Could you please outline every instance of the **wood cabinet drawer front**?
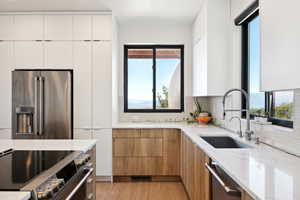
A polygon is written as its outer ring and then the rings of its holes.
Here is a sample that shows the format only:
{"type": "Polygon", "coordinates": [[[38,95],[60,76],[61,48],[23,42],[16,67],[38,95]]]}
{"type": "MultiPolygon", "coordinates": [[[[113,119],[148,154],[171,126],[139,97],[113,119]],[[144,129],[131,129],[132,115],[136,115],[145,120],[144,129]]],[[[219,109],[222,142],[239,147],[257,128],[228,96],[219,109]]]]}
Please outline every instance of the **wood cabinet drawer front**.
{"type": "Polygon", "coordinates": [[[141,129],[141,137],[144,138],[163,138],[163,129],[141,129]]]}
{"type": "Polygon", "coordinates": [[[162,157],[163,155],[163,140],[158,138],[115,138],[114,141],[114,156],[117,157],[162,157]]]}
{"type": "Polygon", "coordinates": [[[114,158],[113,167],[114,171],[113,174],[116,176],[120,176],[145,175],[160,175],[162,170],[162,162],[163,162],[162,158],[156,157],[116,157],[118,158],[114,158]]]}
{"type": "Polygon", "coordinates": [[[116,138],[135,138],[140,137],[140,129],[113,129],[113,137],[116,138]]]}

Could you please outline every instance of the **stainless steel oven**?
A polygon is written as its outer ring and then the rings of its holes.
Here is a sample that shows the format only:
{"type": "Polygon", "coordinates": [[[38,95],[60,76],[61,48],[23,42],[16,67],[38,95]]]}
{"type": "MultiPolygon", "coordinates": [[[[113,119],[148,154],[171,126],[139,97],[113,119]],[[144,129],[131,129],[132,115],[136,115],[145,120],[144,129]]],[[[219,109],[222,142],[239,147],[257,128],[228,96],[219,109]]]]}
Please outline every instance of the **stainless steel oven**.
{"type": "Polygon", "coordinates": [[[208,169],[212,176],[212,182],[211,180],[212,188],[212,200],[241,200],[241,190],[237,183],[235,183],[230,176],[225,173],[223,169],[222,169],[214,162],[209,163],[211,164],[207,163],[205,165],[207,169],[208,169]]]}
{"type": "Polygon", "coordinates": [[[60,199],[71,200],[91,200],[93,197],[93,193],[90,191],[89,182],[94,169],[92,168],[86,168],[88,169],[84,169],[75,176],[67,183],[62,191],[57,195],[55,199],[60,200],[60,199]]]}
{"type": "Polygon", "coordinates": [[[43,184],[39,186],[33,190],[33,199],[40,200],[92,200],[95,198],[93,189],[94,185],[94,170],[93,165],[91,161],[90,155],[87,154],[83,154],[68,164],[58,171],[49,179],[43,184]],[[62,185],[58,184],[58,180],[62,180],[62,185]]]}

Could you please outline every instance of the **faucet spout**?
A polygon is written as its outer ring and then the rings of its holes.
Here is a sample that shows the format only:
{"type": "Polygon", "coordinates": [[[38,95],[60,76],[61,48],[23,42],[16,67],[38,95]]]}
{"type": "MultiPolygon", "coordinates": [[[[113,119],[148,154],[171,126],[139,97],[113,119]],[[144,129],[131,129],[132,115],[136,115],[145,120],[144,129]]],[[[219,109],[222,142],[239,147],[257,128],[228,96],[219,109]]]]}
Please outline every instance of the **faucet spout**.
{"type": "Polygon", "coordinates": [[[234,88],[229,90],[224,94],[222,103],[223,105],[223,119],[225,119],[226,113],[226,112],[239,111],[246,111],[246,118],[247,120],[246,129],[245,133],[248,140],[251,140],[251,136],[253,133],[250,128],[250,114],[249,109],[250,111],[249,102],[249,95],[245,90],[236,88],[234,88]],[[246,109],[234,110],[235,109],[229,110],[231,109],[226,110],[225,106],[226,102],[226,98],[230,93],[234,92],[237,91],[239,92],[245,97],[246,101],[246,109]]]}

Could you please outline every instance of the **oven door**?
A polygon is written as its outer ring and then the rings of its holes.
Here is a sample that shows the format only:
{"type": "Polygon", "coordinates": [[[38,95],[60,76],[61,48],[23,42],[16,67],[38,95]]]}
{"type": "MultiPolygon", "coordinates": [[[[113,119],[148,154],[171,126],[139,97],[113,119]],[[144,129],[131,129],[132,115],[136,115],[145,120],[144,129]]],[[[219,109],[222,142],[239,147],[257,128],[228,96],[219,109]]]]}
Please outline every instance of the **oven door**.
{"type": "Polygon", "coordinates": [[[90,169],[85,169],[81,170],[78,174],[70,179],[63,189],[55,198],[55,200],[59,200],[63,199],[66,200],[90,200],[92,199],[94,194],[91,194],[89,191],[88,182],[90,178],[93,173],[94,169],[92,168],[88,168],[90,169]]]}

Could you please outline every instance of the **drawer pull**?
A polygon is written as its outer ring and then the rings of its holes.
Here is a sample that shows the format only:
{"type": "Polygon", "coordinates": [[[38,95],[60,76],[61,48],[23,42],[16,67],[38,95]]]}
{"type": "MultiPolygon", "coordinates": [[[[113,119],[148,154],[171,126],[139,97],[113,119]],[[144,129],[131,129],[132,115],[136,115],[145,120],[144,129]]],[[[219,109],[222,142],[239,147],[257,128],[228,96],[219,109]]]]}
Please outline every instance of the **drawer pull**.
{"type": "Polygon", "coordinates": [[[93,178],[89,178],[87,181],[88,184],[92,183],[92,182],[94,179],[93,178]]]}
{"type": "Polygon", "coordinates": [[[87,199],[92,199],[93,198],[93,194],[91,193],[89,194],[87,199]]]}

